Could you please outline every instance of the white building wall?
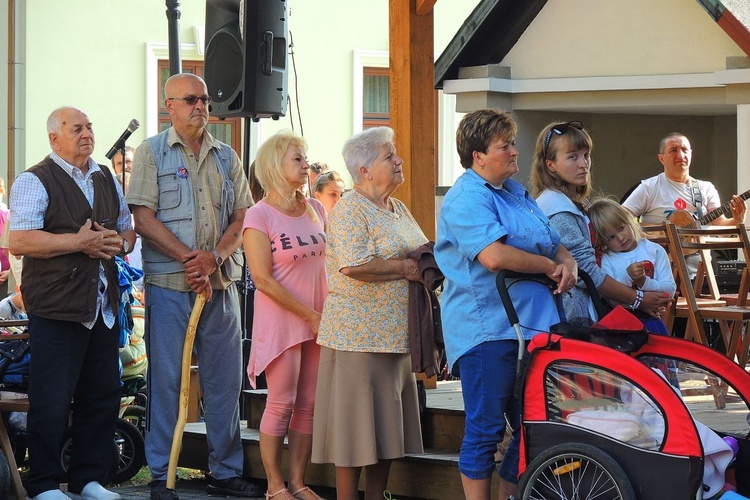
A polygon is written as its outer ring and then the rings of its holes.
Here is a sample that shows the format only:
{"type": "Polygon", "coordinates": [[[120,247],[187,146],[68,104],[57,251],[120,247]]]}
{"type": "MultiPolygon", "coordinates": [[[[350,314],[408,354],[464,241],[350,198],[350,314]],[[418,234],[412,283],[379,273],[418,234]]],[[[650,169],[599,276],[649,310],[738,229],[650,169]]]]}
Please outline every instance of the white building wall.
{"type": "MultiPolygon", "coordinates": [[[[38,161],[49,151],[45,125],[48,114],[61,105],[75,105],[86,111],[94,124],[97,144],[94,156],[99,162],[106,162],[105,153],[133,117],[142,123],[128,143],[135,146],[156,130],[156,105],[158,101],[155,65],[157,58],[167,58],[168,31],[165,1],[159,0],[15,0],[27,4],[26,22],[20,27],[28,64],[22,93],[27,96],[23,115],[27,129],[25,142],[21,141],[19,158],[25,157],[16,167],[16,173],[38,161]]],[[[340,151],[344,141],[354,132],[354,63],[356,51],[379,51],[388,57],[388,0],[344,2],[337,0],[289,0],[289,28],[294,44],[296,78],[289,58],[289,94],[292,100],[287,116],[275,122],[267,118],[252,126],[257,139],[261,140],[282,128],[294,128],[300,132],[299,117],[310,146],[308,156],[311,161],[325,161],[344,171],[340,151]]],[[[464,1],[442,0],[435,5],[435,54],[444,48],[476,4],[476,0],[464,1]]],[[[203,59],[197,27],[204,26],[205,2],[200,0],[182,0],[181,5],[180,33],[183,59],[203,59]]],[[[7,0],[0,6],[0,36],[7,25],[7,0]]],[[[0,78],[0,92],[7,103],[7,78],[0,78]]],[[[1,137],[0,148],[7,149],[1,137]]],[[[5,63],[6,53],[0,56],[5,63]]]]}
{"type": "Polygon", "coordinates": [[[561,78],[581,76],[650,75],[712,72],[726,68],[726,56],[746,56],[695,0],[630,0],[626,1],[596,0],[552,0],[547,3],[501,64],[512,67],[513,79],[538,78],[561,78]]]}

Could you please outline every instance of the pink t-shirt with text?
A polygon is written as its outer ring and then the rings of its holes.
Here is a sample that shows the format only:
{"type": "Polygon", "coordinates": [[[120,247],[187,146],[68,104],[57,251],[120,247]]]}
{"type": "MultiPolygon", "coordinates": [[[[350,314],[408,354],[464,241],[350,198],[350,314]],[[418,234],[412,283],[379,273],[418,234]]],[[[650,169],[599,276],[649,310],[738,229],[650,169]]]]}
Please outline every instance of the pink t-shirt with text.
{"type": "MultiPolygon", "coordinates": [[[[325,253],[326,239],[324,229],[327,216],[323,205],[315,199],[307,199],[308,208],[301,216],[295,217],[287,215],[262,201],[249,208],[246,213],[243,228],[259,230],[270,238],[272,250],[272,276],[301,302],[321,313],[327,292],[325,264],[325,253]]],[[[302,342],[315,338],[308,322],[281,307],[269,297],[258,290],[255,293],[251,351],[247,371],[251,384],[255,387],[255,378],[277,357],[287,349],[302,342]]]]}

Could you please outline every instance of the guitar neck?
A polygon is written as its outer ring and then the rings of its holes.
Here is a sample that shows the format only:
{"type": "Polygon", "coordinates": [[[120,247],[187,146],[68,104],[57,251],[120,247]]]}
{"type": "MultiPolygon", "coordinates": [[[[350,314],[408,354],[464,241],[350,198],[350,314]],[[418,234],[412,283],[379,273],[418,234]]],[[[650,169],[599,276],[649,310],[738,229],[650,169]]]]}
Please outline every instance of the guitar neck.
{"type": "MultiPolygon", "coordinates": [[[[701,225],[707,225],[716,219],[723,215],[727,215],[731,213],[731,202],[727,202],[698,219],[701,225]]],[[[748,190],[738,196],[743,200],[747,200],[750,196],[750,190],[748,190]]]]}

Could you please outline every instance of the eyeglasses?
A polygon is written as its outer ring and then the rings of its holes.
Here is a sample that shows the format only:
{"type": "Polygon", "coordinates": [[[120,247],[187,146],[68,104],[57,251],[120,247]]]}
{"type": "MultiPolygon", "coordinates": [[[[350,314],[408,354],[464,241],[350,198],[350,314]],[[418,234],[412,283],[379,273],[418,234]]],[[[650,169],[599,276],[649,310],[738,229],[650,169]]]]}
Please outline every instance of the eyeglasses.
{"type": "Polygon", "coordinates": [[[562,123],[558,124],[551,127],[547,134],[545,139],[544,152],[544,158],[547,158],[548,149],[553,133],[560,135],[564,135],[571,127],[579,130],[583,130],[585,125],[580,121],[570,121],[572,122],[562,123]]]}
{"type": "Polygon", "coordinates": [[[166,99],[168,100],[178,100],[183,101],[190,106],[194,106],[199,100],[205,105],[209,104],[212,100],[210,96],[206,95],[200,96],[189,95],[185,97],[174,97],[166,99]]]}

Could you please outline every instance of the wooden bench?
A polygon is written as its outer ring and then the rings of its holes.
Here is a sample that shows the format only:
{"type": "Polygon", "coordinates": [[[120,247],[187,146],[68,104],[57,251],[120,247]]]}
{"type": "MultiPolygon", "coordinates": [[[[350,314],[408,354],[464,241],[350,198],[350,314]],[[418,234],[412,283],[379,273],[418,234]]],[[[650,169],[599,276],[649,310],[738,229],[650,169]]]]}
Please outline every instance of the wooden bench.
{"type": "MultiPolygon", "coordinates": [[[[3,418],[0,416],[0,446],[6,457],[9,467],[12,486],[17,499],[26,499],[26,491],[22,483],[20,475],[13,451],[8,432],[3,418]]],[[[14,393],[13,397],[7,398],[0,398],[0,412],[28,412],[29,406],[28,397],[19,397],[14,393]]],[[[0,320],[0,328],[6,327],[19,326],[25,327],[28,326],[28,320],[0,320]]],[[[0,335],[0,342],[15,340],[29,339],[29,333],[19,333],[21,334],[4,335],[0,335]]]]}

